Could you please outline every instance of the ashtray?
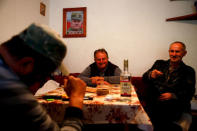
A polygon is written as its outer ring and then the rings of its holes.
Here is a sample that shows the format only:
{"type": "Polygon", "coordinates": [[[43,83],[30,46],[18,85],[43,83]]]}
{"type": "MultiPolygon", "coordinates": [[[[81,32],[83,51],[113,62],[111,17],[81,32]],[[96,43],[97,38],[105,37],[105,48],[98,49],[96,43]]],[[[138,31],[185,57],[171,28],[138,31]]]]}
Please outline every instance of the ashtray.
{"type": "Polygon", "coordinates": [[[105,95],[109,94],[109,89],[105,88],[97,88],[97,92],[96,90],[97,95],[105,95]]]}

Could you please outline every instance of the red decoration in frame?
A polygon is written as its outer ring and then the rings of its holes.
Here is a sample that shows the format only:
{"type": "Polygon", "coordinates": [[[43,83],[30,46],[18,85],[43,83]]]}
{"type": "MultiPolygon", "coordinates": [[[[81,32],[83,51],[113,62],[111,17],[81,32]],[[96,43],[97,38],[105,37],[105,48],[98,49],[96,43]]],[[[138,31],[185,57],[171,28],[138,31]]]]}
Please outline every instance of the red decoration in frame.
{"type": "Polygon", "coordinates": [[[86,37],[86,14],[87,16],[86,11],[86,7],[81,7],[77,8],[64,8],[63,11],[63,38],[78,37],[86,37]]]}

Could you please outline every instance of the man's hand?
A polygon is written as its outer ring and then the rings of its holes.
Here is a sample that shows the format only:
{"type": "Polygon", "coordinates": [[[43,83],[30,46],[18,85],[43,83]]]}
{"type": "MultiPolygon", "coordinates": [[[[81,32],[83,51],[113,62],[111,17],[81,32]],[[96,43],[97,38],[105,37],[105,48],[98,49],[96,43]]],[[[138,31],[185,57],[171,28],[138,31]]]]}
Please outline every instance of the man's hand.
{"type": "Polygon", "coordinates": [[[91,77],[92,82],[93,84],[97,84],[98,81],[104,81],[104,77],[101,77],[97,76],[95,77],[91,77]]]}
{"type": "Polygon", "coordinates": [[[112,85],[106,81],[102,80],[98,81],[97,80],[96,85],[112,85]]]}
{"type": "Polygon", "coordinates": [[[164,101],[165,100],[169,100],[173,98],[173,94],[171,93],[164,93],[160,95],[159,100],[164,101]]]}
{"type": "Polygon", "coordinates": [[[155,69],[151,72],[150,77],[154,79],[164,74],[160,71],[156,69],[155,69]]]}
{"type": "Polygon", "coordinates": [[[86,89],[86,85],[84,81],[83,82],[80,78],[76,78],[73,76],[69,76],[67,80],[66,78],[64,81],[64,84],[65,88],[64,88],[69,97],[70,101],[69,100],[69,105],[74,107],[78,107],[78,108],[82,109],[83,105],[83,101],[86,89]]]}
{"type": "Polygon", "coordinates": [[[106,81],[104,81],[100,80],[102,81],[98,81],[97,80],[96,85],[100,85],[101,88],[103,86],[101,85],[106,85],[111,86],[111,84],[106,81]]]}

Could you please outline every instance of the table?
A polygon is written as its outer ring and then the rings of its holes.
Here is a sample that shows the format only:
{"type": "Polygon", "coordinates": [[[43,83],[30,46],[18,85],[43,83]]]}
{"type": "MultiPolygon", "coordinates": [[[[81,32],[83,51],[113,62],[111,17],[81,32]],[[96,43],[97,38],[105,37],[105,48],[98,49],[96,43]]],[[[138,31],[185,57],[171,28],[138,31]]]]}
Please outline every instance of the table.
{"type": "MultiPolygon", "coordinates": [[[[137,125],[140,129],[147,131],[152,131],[153,127],[151,122],[148,116],[144,110],[140,102],[133,86],[132,87],[131,97],[121,97],[120,94],[120,89],[119,85],[113,85],[110,89],[110,94],[106,95],[99,96],[95,93],[90,92],[86,92],[85,96],[92,97],[93,97],[93,100],[84,100],[83,113],[84,111],[84,122],[87,124],[133,124],[137,125]]],[[[41,103],[53,119],[57,122],[62,122],[64,118],[64,116],[65,110],[68,105],[68,101],[56,100],[48,101],[44,99],[38,99],[39,103],[41,103]]],[[[58,94],[62,95],[64,92],[62,88],[59,88],[50,93],[52,94],[58,94]]]]}

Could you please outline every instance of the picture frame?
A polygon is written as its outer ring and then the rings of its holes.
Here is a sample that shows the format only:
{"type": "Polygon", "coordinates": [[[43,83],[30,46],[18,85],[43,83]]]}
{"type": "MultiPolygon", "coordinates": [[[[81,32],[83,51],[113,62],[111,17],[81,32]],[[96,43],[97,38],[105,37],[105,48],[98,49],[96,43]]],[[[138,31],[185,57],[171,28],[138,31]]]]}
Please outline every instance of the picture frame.
{"type": "Polygon", "coordinates": [[[86,7],[79,7],[77,8],[63,8],[63,38],[81,37],[86,37],[86,15],[87,15],[86,11],[86,7]]]}
{"type": "Polygon", "coordinates": [[[45,16],[46,5],[45,4],[41,2],[40,5],[40,14],[44,16],[45,16]]]}

